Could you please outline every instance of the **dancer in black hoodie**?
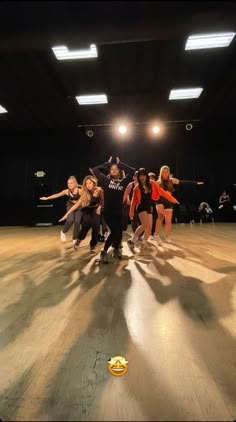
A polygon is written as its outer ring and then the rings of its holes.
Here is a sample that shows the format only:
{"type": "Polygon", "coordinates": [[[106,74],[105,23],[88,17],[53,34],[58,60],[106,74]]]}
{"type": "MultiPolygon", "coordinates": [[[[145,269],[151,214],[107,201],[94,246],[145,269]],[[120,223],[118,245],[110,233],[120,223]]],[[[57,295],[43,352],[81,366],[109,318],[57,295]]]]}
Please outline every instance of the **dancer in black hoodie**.
{"type": "Polygon", "coordinates": [[[104,194],[104,218],[110,230],[110,234],[105,243],[103,251],[101,253],[101,260],[104,264],[108,262],[108,257],[107,253],[110,246],[114,245],[114,257],[121,259],[122,255],[120,246],[122,241],[123,221],[123,197],[125,189],[132,179],[135,169],[121,162],[117,156],[116,159],[116,164],[112,164],[112,156],[108,161],[102,165],[94,167],[92,171],[95,176],[98,180],[98,184],[103,188],[104,194]],[[100,168],[106,168],[109,172],[108,177],[101,172],[100,168]],[[126,175],[123,179],[120,178],[120,169],[125,171],[126,175]]]}

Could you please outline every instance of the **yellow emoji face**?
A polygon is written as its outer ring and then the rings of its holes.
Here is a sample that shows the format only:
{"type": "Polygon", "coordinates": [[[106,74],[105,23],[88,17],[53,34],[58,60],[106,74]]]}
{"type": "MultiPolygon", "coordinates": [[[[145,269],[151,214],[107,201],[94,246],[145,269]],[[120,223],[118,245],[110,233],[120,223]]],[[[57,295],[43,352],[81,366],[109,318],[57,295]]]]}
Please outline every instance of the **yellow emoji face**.
{"type": "Polygon", "coordinates": [[[128,369],[128,363],[125,358],[120,356],[116,356],[109,359],[107,363],[109,372],[114,376],[118,377],[122,376],[127,373],[128,369]]]}

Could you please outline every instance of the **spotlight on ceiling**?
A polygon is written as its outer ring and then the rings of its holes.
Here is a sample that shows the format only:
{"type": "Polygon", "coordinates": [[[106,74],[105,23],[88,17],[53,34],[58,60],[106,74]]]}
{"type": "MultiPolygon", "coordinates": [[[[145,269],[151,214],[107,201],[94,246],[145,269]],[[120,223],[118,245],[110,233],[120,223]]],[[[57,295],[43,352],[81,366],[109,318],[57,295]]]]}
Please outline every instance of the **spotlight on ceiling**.
{"type": "Polygon", "coordinates": [[[95,135],[94,134],[93,130],[87,129],[86,131],[86,135],[90,138],[91,138],[95,135]]]}
{"type": "Polygon", "coordinates": [[[188,131],[192,130],[193,126],[191,123],[187,123],[185,127],[186,130],[188,131]]]}
{"type": "Polygon", "coordinates": [[[157,126],[154,126],[152,129],[152,130],[154,134],[158,134],[160,130],[161,129],[157,126]]]}
{"type": "Polygon", "coordinates": [[[124,125],[120,125],[118,129],[120,134],[124,135],[127,131],[127,127],[124,125]]]}

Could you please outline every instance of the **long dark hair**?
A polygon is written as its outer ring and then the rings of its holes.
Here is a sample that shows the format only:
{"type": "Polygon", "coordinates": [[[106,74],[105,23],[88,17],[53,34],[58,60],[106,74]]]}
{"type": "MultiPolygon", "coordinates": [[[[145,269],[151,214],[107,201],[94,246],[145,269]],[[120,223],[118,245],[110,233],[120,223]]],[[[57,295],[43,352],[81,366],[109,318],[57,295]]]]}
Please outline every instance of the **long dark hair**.
{"type": "Polygon", "coordinates": [[[150,180],[149,174],[148,173],[146,169],[144,168],[140,168],[137,173],[138,184],[141,191],[144,192],[143,186],[140,180],[140,175],[146,175],[146,185],[148,189],[149,193],[151,191],[152,187],[150,180]]]}

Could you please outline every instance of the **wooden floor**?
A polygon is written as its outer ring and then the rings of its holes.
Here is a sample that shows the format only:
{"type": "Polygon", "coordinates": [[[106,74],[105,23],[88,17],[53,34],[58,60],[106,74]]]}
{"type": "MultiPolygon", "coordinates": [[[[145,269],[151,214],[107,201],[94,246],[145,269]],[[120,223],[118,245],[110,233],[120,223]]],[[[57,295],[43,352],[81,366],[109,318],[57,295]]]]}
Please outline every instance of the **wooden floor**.
{"type": "Polygon", "coordinates": [[[154,246],[149,254],[143,255],[138,251],[134,256],[127,247],[128,234],[124,234],[124,260],[117,262],[112,260],[106,267],[98,263],[98,255],[91,257],[88,252],[88,238],[83,244],[80,250],[76,252],[71,248],[70,237],[68,243],[62,244],[59,238],[60,227],[38,228],[0,227],[0,417],[4,421],[61,420],[127,421],[131,420],[155,421],[228,421],[236,419],[236,224],[219,224],[198,225],[175,225],[173,229],[174,245],[154,246]],[[107,359],[117,355],[125,356],[129,363],[129,371],[124,377],[115,378],[107,371],[107,359]]]}

